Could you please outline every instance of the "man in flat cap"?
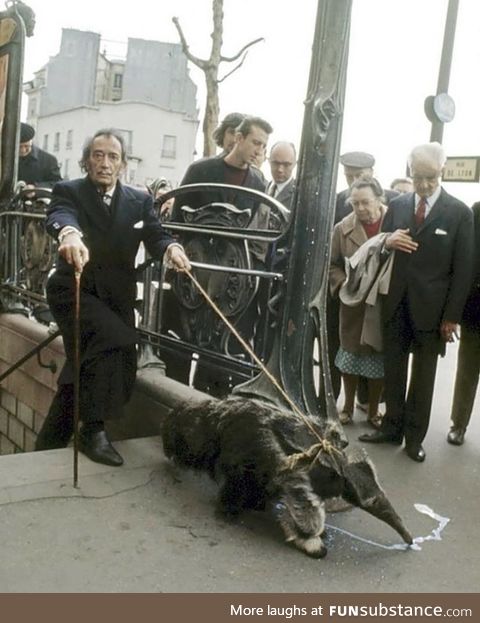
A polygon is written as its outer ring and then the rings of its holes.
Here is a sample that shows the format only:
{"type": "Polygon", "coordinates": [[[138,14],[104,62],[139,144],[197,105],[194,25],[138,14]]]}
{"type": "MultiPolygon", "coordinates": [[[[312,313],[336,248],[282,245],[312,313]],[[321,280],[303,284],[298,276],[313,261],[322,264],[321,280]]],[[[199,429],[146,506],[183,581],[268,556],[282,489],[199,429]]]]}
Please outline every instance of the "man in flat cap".
{"type": "Polygon", "coordinates": [[[35,135],[35,130],[31,125],[22,122],[20,129],[19,160],[18,161],[18,180],[26,183],[28,187],[34,188],[35,187],[52,188],[54,184],[62,179],[57,159],[52,155],[33,144],[33,139],[35,135]]]}
{"type": "MultiPolygon", "coordinates": [[[[348,152],[340,156],[340,162],[344,168],[344,174],[349,188],[337,194],[334,225],[338,223],[346,216],[353,211],[348,201],[349,194],[349,190],[353,182],[360,177],[365,176],[373,177],[374,171],[375,160],[374,156],[366,152],[358,151],[348,152]]],[[[394,197],[398,196],[398,192],[390,190],[384,190],[385,197],[387,205],[394,197]]]]}

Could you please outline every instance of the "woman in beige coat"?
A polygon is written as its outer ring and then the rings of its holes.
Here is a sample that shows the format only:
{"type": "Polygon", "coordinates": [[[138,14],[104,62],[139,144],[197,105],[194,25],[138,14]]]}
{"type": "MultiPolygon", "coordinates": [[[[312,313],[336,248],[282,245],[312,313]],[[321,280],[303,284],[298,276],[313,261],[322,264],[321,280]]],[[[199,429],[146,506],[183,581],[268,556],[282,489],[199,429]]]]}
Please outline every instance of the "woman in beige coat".
{"type": "MultiPolygon", "coordinates": [[[[340,302],[340,347],[335,360],[335,364],[342,374],[345,398],[344,406],[339,415],[342,424],[352,423],[355,395],[359,375],[368,378],[368,422],[378,429],[382,419],[377,410],[383,386],[383,355],[370,347],[360,344],[365,311],[365,303],[350,308],[340,302]]],[[[339,291],[346,278],[345,267],[345,258],[351,257],[368,239],[380,232],[383,219],[387,208],[383,203],[383,191],[379,183],[372,177],[363,177],[356,180],[351,187],[349,200],[354,211],[336,225],[333,232],[330,272],[330,290],[333,297],[338,297],[339,291]]]]}

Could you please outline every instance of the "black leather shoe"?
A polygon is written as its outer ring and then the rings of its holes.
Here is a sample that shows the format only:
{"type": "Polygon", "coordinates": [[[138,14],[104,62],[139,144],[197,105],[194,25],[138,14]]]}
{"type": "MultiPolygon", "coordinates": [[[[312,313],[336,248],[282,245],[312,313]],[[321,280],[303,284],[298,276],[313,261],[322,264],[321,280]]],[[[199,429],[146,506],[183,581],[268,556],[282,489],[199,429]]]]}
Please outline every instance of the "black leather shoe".
{"type": "Polygon", "coordinates": [[[406,450],[407,455],[413,460],[417,462],[422,462],[425,460],[426,454],[422,446],[421,445],[419,446],[406,446],[405,450],[406,450]]]}
{"type": "Polygon", "coordinates": [[[403,440],[401,435],[389,435],[380,430],[376,431],[371,433],[365,433],[359,436],[358,439],[363,442],[370,443],[389,443],[397,445],[401,445],[403,440]]]}
{"type": "Polygon", "coordinates": [[[465,431],[464,429],[451,428],[447,436],[447,440],[450,444],[458,446],[462,445],[464,443],[465,431]]]}
{"type": "Polygon", "coordinates": [[[99,431],[84,433],[81,430],[79,437],[79,450],[93,461],[103,464],[114,466],[119,466],[123,464],[123,459],[110,442],[104,430],[99,431]]]}

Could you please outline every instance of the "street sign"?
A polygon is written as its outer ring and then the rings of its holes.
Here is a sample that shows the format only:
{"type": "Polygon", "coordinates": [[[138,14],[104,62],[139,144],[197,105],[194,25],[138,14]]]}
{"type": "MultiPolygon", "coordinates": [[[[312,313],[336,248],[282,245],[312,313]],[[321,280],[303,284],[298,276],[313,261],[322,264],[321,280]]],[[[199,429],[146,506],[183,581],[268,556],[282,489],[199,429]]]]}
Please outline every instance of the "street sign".
{"type": "Polygon", "coordinates": [[[480,157],[471,156],[467,157],[448,157],[442,177],[443,182],[478,182],[480,178],[480,157]]]}

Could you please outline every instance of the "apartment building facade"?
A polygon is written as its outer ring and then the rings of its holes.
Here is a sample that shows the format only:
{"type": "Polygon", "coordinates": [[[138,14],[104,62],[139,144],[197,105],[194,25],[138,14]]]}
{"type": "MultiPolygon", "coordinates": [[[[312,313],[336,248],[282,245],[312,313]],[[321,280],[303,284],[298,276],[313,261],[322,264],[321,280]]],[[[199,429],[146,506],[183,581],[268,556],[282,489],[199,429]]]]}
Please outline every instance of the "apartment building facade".
{"type": "Polygon", "coordinates": [[[24,84],[24,93],[28,96],[27,121],[36,128],[36,144],[57,156],[64,178],[72,179],[83,174],[78,163],[85,139],[101,128],[115,128],[121,131],[126,141],[128,161],[125,177],[127,183],[141,186],[159,177],[166,177],[175,185],[179,183],[187,167],[194,158],[198,118],[196,87],[189,76],[186,59],[180,45],[129,38],[126,59],[108,59],[105,53],[100,51],[101,39],[100,34],[72,29],[63,29],[60,50],[47,64],[34,74],[34,79],[24,84]]]}

